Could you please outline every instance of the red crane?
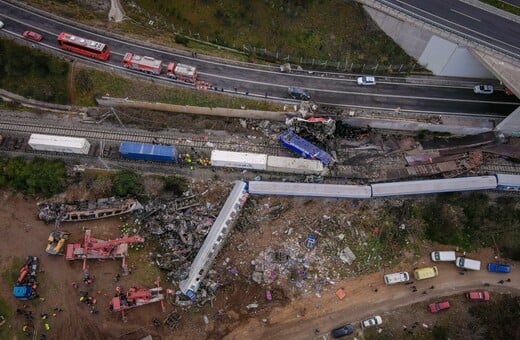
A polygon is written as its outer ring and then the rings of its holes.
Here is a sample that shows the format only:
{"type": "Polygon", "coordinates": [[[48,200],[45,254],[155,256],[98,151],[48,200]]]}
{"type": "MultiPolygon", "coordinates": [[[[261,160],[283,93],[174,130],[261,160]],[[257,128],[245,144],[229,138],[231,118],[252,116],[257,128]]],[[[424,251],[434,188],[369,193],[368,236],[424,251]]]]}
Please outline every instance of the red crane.
{"type": "Polygon", "coordinates": [[[173,294],[173,290],[169,289],[164,290],[160,285],[160,278],[158,278],[154,283],[156,287],[150,289],[133,287],[128,290],[126,294],[120,291],[119,287],[116,288],[117,294],[110,302],[110,310],[114,312],[121,312],[123,320],[126,321],[125,310],[157,302],[161,302],[161,306],[164,313],[165,310],[164,299],[167,295],[173,294]]]}
{"type": "Polygon", "coordinates": [[[80,244],[67,244],[66,259],[69,260],[74,260],[83,259],[83,270],[87,269],[86,261],[89,259],[109,259],[122,258],[122,265],[123,273],[127,273],[126,258],[128,255],[128,243],[144,242],[144,238],[137,236],[126,236],[112,240],[102,240],[91,237],[91,230],[85,230],[85,240],[83,246],[80,244]]]}

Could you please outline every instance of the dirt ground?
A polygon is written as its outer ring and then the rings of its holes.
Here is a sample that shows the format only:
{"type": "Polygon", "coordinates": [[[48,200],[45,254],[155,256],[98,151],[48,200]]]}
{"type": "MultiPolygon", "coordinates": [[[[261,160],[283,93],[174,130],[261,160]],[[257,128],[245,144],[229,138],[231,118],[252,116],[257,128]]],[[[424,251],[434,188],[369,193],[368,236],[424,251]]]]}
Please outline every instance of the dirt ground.
{"type": "MultiPolygon", "coordinates": [[[[3,274],[11,268],[13,260],[20,261],[29,255],[38,256],[41,261],[40,286],[38,290],[41,298],[25,302],[17,301],[11,295],[12,286],[4,278],[0,284],[1,291],[10,292],[1,296],[11,307],[31,310],[36,316],[34,324],[38,335],[42,333],[45,321],[52,327],[46,333],[48,339],[139,339],[149,334],[155,339],[322,339],[333,328],[348,322],[353,323],[362,337],[358,322],[364,318],[379,312],[384,320],[383,331],[401,335],[404,325],[411,331],[417,322],[424,328],[423,324],[431,328],[438,320],[463,313],[468,302],[461,298],[463,292],[470,289],[484,288],[483,283],[491,284],[486,289],[496,292],[518,294],[520,290],[520,272],[514,270],[510,277],[513,282],[502,285],[497,283],[498,277],[484,270],[460,275],[453,264],[439,263],[440,277],[416,283],[418,292],[412,292],[409,285],[384,286],[382,276],[385,272],[407,270],[432,264],[427,256],[412,261],[408,259],[396,267],[325,286],[320,294],[299,290],[286,281],[269,286],[274,299],[270,302],[265,299],[265,287],[252,282],[250,278],[252,260],[268,247],[275,247],[281,244],[282,238],[277,232],[277,226],[269,223],[254,225],[243,231],[235,231],[213,266],[213,275],[218,276],[221,284],[212,303],[185,311],[169,303],[166,312],[162,312],[159,304],[153,304],[128,311],[128,323],[122,322],[121,315],[108,311],[109,301],[115,290],[114,276],[119,272],[120,261],[89,262],[89,270],[96,278],[92,287],[81,283],[77,290],[70,283],[82,280],[81,261],[69,263],[62,257],[53,257],[45,253],[46,240],[53,225],[47,225],[36,218],[36,199],[5,191],[0,191],[0,231],[4,240],[0,253],[0,270],[3,274]],[[174,309],[183,316],[179,327],[172,331],[164,326],[154,328],[151,321],[155,318],[161,320],[174,309]],[[427,304],[450,295],[453,308],[440,315],[435,315],[425,311],[427,304]],[[79,300],[81,290],[86,290],[97,299],[99,314],[91,314],[88,307],[79,300]],[[45,320],[39,318],[40,312],[53,313],[56,307],[62,310],[45,320]],[[337,288],[343,288],[348,296],[340,301],[335,295],[337,288]],[[247,304],[258,303],[258,308],[247,309],[247,304]]],[[[121,278],[121,287],[142,286],[147,281],[151,287],[157,271],[148,260],[145,248],[142,254],[131,252],[129,263],[132,269],[131,275],[121,278]]],[[[71,241],[81,242],[84,227],[92,229],[95,237],[106,239],[118,237],[121,220],[115,218],[78,224],[63,224],[62,229],[72,232],[71,241]]],[[[293,218],[292,214],[303,209],[310,214],[328,214],[335,203],[324,200],[291,199],[291,209],[287,213],[287,220],[293,218]]],[[[0,330],[0,334],[8,334],[13,339],[25,338],[21,332],[25,319],[14,314],[0,330]]],[[[486,263],[494,260],[493,250],[486,249],[472,256],[486,263]]],[[[282,204],[286,198],[266,198],[261,206],[282,204]]],[[[213,200],[223,199],[224,195],[212,195],[213,200]]],[[[428,254],[431,249],[425,244],[424,255],[428,254]]],[[[172,289],[167,282],[163,281],[163,287],[172,289]]]]}

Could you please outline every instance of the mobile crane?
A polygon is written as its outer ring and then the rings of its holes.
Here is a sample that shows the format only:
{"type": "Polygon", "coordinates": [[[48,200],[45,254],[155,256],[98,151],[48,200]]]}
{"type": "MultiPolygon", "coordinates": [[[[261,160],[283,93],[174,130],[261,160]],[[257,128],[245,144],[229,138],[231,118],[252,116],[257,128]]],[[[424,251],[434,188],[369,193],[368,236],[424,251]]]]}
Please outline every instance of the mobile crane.
{"type": "Polygon", "coordinates": [[[110,310],[114,312],[121,312],[123,320],[126,321],[125,310],[157,302],[161,302],[162,311],[165,312],[164,298],[168,295],[172,295],[173,291],[170,289],[163,289],[160,285],[160,278],[158,278],[154,283],[156,287],[148,289],[132,287],[125,293],[121,292],[119,287],[116,288],[117,293],[110,303],[110,310]]]}
{"type": "Polygon", "coordinates": [[[85,230],[85,238],[83,246],[80,244],[67,244],[66,259],[69,260],[76,260],[80,259],[83,260],[83,270],[87,270],[87,259],[109,259],[122,258],[122,266],[123,274],[127,273],[126,257],[128,256],[128,243],[144,242],[144,238],[136,235],[134,236],[125,236],[112,240],[102,240],[91,237],[91,230],[85,230]]]}

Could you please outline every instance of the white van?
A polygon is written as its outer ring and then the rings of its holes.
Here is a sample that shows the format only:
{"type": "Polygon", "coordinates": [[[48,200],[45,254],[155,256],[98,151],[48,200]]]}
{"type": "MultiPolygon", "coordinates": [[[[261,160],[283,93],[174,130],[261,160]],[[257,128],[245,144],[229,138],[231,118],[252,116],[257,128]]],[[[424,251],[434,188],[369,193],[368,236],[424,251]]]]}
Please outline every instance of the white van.
{"type": "Polygon", "coordinates": [[[474,270],[480,270],[481,262],[477,260],[474,260],[463,257],[457,257],[455,263],[457,267],[465,269],[474,270]]]}
{"type": "Polygon", "coordinates": [[[397,283],[406,282],[410,280],[410,277],[408,272],[397,272],[399,273],[395,273],[384,275],[384,280],[387,285],[395,284],[397,283]]]}
{"type": "Polygon", "coordinates": [[[456,259],[456,255],[455,251],[435,251],[431,253],[431,257],[432,261],[436,262],[445,261],[454,262],[456,259]]]}

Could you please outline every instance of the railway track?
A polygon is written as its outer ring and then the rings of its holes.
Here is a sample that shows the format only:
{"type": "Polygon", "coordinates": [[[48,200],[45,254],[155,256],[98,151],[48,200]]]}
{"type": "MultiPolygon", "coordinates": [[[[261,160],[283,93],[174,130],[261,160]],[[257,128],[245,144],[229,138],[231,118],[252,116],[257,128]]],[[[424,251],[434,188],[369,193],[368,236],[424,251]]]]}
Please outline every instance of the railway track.
{"type": "Polygon", "coordinates": [[[173,145],[181,151],[186,150],[196,150],[200,152],[208,153],[213,149],[247,152],[263,153],[277,155],[286,155],[287,151],[275,142],[271,141],[260,143],[248,140],[233,138],[235,140],[228,140],[221,138],[202,136],[192,136],[188,137],[181,134],[173,134],[155,133],[139,130],[129,130],[109,129],[96,126],[82,126],[78,124],[74,126],[60,125],[48,123],[22,122],[15,120],[9,120],[3,119],[0,123],[0,130],[2,133],[23,134],[30,134],[34,133],[85,138],[92,142],[108,143],[112,142],[119,143],[124,141],[140,143],[149,143],[173,145]]]}

